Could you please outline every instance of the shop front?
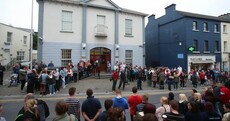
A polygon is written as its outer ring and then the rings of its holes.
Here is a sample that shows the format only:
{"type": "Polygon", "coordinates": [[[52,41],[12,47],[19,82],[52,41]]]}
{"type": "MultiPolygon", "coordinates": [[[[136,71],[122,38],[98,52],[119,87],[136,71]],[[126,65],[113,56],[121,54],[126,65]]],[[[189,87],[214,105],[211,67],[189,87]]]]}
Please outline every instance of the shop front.
{"type": "Polygon", "coordinates": [[[216,59],[214,55],[189,55],[188,58],[188,71],[189,73],[191,69],[198,71],[203,70],[213,69],[214,67],[218,67],[216,66],[220,64],[216,63],[216,59]]]}

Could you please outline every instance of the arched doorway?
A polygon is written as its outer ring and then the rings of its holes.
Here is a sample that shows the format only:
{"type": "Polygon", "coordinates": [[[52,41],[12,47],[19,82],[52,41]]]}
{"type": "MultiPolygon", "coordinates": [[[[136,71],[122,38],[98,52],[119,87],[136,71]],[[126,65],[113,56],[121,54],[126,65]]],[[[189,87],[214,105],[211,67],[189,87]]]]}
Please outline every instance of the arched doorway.
{"type": "Polygon", "coordinates": [[[100,65],[100,71],[103,72],[101,71],[106,71],[107,69],[107,62],[108,60],[111,64],[111,50],[107,48],[101,47],[97,47],[90,50],[90,62],[93,63],[94,63],[97,59],[100,65]]]}

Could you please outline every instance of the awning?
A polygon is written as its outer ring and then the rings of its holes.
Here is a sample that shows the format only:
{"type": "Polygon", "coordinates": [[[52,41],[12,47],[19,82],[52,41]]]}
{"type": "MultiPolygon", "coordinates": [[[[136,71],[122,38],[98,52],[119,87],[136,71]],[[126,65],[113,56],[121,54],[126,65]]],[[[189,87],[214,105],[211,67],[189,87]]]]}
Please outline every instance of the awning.
{"type": "Polygon", "coordinates": [[[203,63],[216,63],[213,61],[192,61],[192,63],[196,64],[203,63]]]}

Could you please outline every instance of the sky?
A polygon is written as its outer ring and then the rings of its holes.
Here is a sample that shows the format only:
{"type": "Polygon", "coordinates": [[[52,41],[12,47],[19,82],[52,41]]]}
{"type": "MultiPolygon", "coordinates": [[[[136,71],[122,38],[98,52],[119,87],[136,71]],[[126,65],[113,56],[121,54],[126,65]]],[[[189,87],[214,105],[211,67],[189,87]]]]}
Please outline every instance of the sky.
{"type": "MultiPolygon", "coordinates": [[[[172,4],[172,3],[176,4],[176,10],[184,11],[189,12],[201,14],[205,15],[218,16],[226,13],[230,13],[230,0],[111,0],[115,3],[120,7],[129,9],[145,13],[150,15],[155,14],[156,18],[157,18],[164,15],[165,13],[165,7],[172,4]]],[[[3,24],[11,25],[17,27],[26,28],[30,29],[31,27],[31,22],[32,4],[32,0],[0,0],[0,23],[5,23],[3,24]]],[[[38,25],[38,3],[34,0],[33,1],[33,26],[32,28],[36,31],[37,31],[38,25]]],[[[147,17],[146,19],[146,24],[147,22],[147,17]]]]}

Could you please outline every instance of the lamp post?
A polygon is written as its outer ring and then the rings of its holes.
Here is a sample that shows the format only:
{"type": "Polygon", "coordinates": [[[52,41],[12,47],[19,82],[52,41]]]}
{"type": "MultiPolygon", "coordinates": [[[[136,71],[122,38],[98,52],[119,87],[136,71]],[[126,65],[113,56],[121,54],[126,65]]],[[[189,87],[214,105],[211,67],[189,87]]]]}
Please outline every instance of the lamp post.
{"type": "Polygon", "coordinates": [[[30,39],[30,52],[29,50],[30,54],[29,56],[30,58],[30,69],[32,69],[32,58],[33,44],[33,0],[32,0],[32,4],[31,13],[31,26],[30,39]]]}

